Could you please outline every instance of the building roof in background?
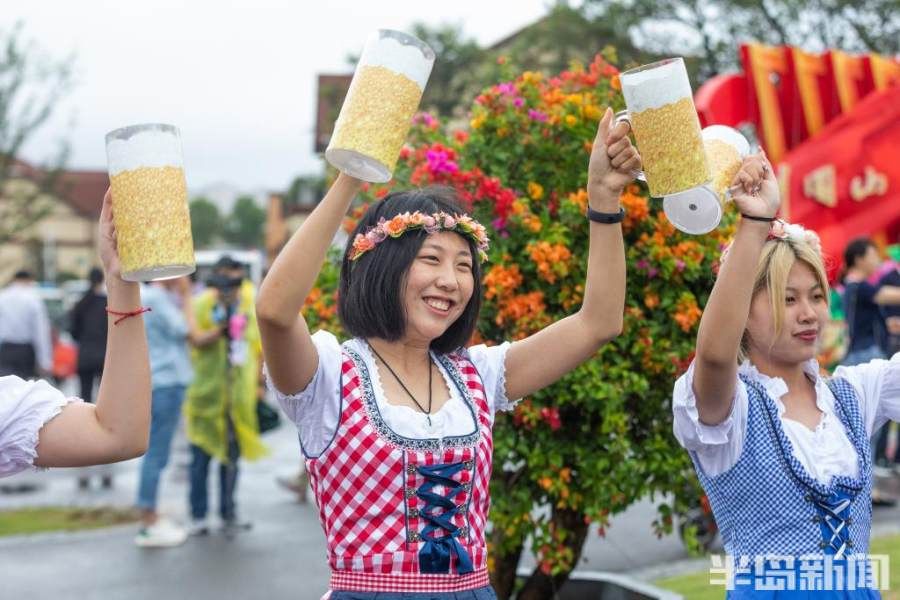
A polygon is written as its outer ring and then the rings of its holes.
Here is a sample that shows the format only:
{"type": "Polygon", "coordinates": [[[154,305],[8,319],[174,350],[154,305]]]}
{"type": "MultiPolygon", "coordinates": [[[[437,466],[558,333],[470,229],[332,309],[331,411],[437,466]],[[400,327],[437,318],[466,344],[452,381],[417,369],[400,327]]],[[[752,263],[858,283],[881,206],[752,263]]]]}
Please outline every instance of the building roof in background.
{"type": "Polygon", "coordinates": [[[104,195],[109,185],[109,178],[106,171],[65,171],[61,175],[56,187],[59,198],[65,202],[78,213],[93,220],[99,219],[104,195]]]}
{"type": "MultiPolygon", "coordinates": [[[[95,221],[100,215],[104,193],[109,185],[109,179],[107,171],[75,170],[61,172],[55,186],[56,196],[70,207],[78,214],[95,221]]],[[[15,160],[11,170],[11,176],[38,181],[43,177],[44,171],[40,168],[20,160],[15,160]]]]}

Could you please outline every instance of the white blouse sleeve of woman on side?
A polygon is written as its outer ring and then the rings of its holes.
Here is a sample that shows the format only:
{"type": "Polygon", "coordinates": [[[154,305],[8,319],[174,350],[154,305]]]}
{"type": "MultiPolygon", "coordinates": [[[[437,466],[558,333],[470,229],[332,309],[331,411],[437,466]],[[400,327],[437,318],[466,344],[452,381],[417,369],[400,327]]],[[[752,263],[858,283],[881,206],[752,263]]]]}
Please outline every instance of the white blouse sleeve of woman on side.
{"type": "Polygon", "coordinates": [[[694,365],[693,361],[687,371],[676,381],[673,392],[674,433],[680,444],[686,449],[696,453],[706,474],[712,476],[722,473],[736,464],[742,450],[746,428],[748,400],[746,386],[740,378],[736,378],[735,393],[730,414],[723,422],[716,425],[706,425],[700,421],[693,388],[694,365]]]}
{"type": "Polygon", "coordinates": [[[45,381],[26,381],[14,376],[0,377],[0,477],[12,475],[33,466],[37,453],[40,429],[60,412],[69,402],[80,401],[75,398],[69,398],[45,381]]]}
{"type": "Polygon", "coordinates": [[[521,399],[508,399],[506,395],[505,364],[506,354],[510,346],[509,341],[495,346],[489,346],[481,344],[467,348],[468,356],[478,371],[484,386],[487,400],[492,415],[499,411],[512,411],[521,399]]]}
{"type": "Polygon", "coordinates": [[[270,378],[266,376],[267,387],[271,390],[289,419],[297,426],[303,451],[307,457],[318,457],[328,446],[336,433],[342,407],[341,399],[342,349],[336,337],[326,330],[319,330],[311,337],[318,353],[318,366],[313,378],[305,389],[294,393],[285,393],[275,388],[270,378]]]}
{"type": "Polygon", "coordinates": [[[900,421],[900,353],[896,353],[890,360],[876,359],[866,363],[854,366],[839,366],[834,373],[834,377],[846,379],[854,388],[860,398],[860,403],[868,436],[870,437],[888,421],[900,421]]]}

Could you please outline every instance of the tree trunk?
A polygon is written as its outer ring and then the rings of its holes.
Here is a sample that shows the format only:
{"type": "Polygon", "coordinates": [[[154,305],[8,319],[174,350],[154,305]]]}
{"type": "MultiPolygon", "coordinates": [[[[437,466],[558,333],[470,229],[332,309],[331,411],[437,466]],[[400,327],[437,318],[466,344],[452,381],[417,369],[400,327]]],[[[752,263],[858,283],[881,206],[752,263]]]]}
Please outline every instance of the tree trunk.
{"type": "MultiPolygon", "coordinates": [[[[516,572],[521,555],[524,547],[520,544],[511,552],[505,555],[495,550],[493,558],[494,568],[490,574],[491,578],[491,584],[497,596],[498,600],[509,600],[515,588],[516,580],[516,572]]],[[[491,536],[493,541],[492,548],[499,548],[502,536],[502,532],[494,531],[491,536]]]]}
{"type": "MultiPolygon", "coordinates": [[[[565,544],[573,552],[573,568],[578,565],[589,528],[582,513],[575,511],[553,509],[552,521],[557,529],[567,532],[565,544]]],[[[571,569],[554,576],[545,574],[538,567],[530,576],[521,592],[517,595],[516,600],[551,600],[569,577],[571,569]]]]}

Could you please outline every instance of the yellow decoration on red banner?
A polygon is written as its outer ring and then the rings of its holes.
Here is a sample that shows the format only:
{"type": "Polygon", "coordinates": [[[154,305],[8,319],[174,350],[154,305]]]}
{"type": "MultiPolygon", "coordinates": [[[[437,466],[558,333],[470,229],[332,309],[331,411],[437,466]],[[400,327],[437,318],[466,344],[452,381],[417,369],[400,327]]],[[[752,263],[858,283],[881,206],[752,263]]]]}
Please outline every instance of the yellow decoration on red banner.
{"type": "Polygon", "coordinates": [[[818,79],[828,74],[828,64],[822,55],[805,52],[797,48],[791,48],[791,54],[795,73],[795,77],[801,101],[808,136],[814,135],[825,126],[825,114],[818,79]]]}
{"type": "Polygon", "coordinates": [[[853,56],[839,50],[831,50],[831,56],[835,82],[842,112],[846,114],[853,109],[860,99],[858,89],[858,85],[865,79],[865,59],[860,56],[853,56]]]}
{"type": "Polygon", "coordinates": [[[786,150],[786,144],[783,127],[783,121],[779,104],[777,89],[772,79],[773,74],[782,79],[787,73],[787,62],[784,50],[778,47],[773,47],[756,44],[748,44],[752,80],[754,85],[760,110],[760,118],[765,146],[769,159],[773,162],[780,161],[786,150]]]}
{"type": "Polygon", "coordinates": [[[809,172],[803,180],[803,192],[806,196],[815,200],[828,207],[834,207],[837,203],[836,171],[834,165],[828,164],[809,172]]]}
{"type": "Polygon", "coordinates": [[[873,53],[869,55],[870,67],[874,81],[875,89],[880,91],[886,89],[890,86],[900,84],[900,63],[899,61],[873,53]]]}
{"type": "Polygon", "coordinates": [[[872,167],[867,165],[864,170],[864,176],[859,176],[852,178],[850,185],[850,195],[853,200],[860,202],[871,196],[881,196],[887,193],[888,187],[888,179],[886,175],[877,171],[872,167]]]}

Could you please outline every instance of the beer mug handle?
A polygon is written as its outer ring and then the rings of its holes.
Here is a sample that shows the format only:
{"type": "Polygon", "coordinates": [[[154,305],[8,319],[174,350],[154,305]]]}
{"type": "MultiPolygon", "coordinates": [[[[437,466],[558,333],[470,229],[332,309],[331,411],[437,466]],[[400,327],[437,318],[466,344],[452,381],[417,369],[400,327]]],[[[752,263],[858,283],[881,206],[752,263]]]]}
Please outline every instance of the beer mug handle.
{"type": "MultiPolygon", "coordinates": [[[[633,133],[633,128],[631,120],[627,110],[623,110],[615,113],[614,118],[614,126],[622,122],[627,122],[633,133]]],[[[647,182],[644,170],[632,170],[632,175],[635,179],[643,182],[647,182]]]]}

